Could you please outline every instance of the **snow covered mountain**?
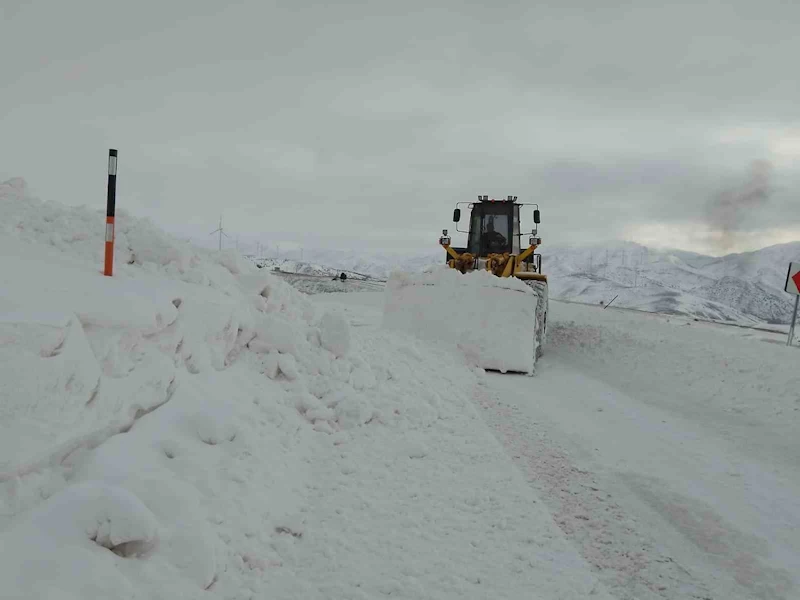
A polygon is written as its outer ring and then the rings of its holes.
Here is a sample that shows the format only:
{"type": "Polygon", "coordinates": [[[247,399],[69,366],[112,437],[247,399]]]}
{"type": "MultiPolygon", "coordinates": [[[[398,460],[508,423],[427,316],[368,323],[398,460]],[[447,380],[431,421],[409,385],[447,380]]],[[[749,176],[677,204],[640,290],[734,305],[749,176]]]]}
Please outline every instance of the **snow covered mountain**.
{"type": "Polygon", "coordinates": [[[554,298],[592,303],[609,300],[618,295],[615,305],[659,312],[687,314],[723,320],[787,323],[791,316],[793,298],[782,290],[789,261],[800,259],[800,242],[774,246],[751,252],[717,257],[712,257],[684,251],[655,249],[629,242],[618,242],[607,245],[580,248],[558,247],[542,248],[545,272],[551,275],[551,293],[554,298]]]}

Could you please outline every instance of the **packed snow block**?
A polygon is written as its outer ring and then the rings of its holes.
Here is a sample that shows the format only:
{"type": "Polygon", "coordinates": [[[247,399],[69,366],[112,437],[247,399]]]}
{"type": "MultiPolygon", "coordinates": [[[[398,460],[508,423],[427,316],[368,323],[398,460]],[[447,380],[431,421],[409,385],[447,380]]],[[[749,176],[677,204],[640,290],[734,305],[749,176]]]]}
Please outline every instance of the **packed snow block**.
{"type": "Polygon", "coordinates": [[[493,370],[532,373],[534,369],[537,295],[518,279],[500,278],[483,271],[463,274],[447,267],[417,274],[393,273],[387,284],[384,303],[383,326],[388,329],[411,333],[420,338],[451,345],[459,349],[470,364],[493,370]]]}

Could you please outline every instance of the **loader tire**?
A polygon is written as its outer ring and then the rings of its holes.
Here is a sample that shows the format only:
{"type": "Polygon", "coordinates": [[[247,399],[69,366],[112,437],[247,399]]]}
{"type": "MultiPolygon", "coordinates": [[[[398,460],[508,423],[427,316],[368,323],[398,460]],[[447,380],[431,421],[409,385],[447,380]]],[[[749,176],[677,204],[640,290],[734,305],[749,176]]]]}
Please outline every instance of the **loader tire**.
{"type": "Polygon", "coordinates": [[[535,356],[537,361],[542,356],[545,343],[546,343],[547,323],[547,316],[549,300],[547,282],[536,280],[528,280],[524,282],[535,291],[538,298],[536,312],[536,330],[535,337],[536,349],[535,356]]]}

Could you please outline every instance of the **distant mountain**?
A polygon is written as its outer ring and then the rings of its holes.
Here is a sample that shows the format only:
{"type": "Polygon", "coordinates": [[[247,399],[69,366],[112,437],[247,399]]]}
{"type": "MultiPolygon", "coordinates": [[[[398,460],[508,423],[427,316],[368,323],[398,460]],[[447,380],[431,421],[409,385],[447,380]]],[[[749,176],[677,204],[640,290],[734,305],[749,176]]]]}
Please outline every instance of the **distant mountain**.
{"type": "Polygon", "coordinates": [[[770,323],[783,323],[788,322],[792,305],[788,295],[781,290],[777,291],[765,287],[759,283],[754,283],[738,277],[730,276],[725,276],[713,283],[693,290],[694,295],[710,299],[722,304],[735,307],[745,314],[770,323]]]}
{"type": "Polygon", "coordinates": [[[560,299],[590,302],[609,301],[619,293],[615,305],[661,312],[674,312],[715,319],[769,323],[787,323],[791,316],[793,298],[782,290],[789,262],[800,260],[800,243],[781,244],[752,252],[714,257],[683,251],[655,249],[629,242],[616,242],[607,245],[580,248],[570,247],[542,247],[544,270],[550,276],[551,296],[560,299]]]}

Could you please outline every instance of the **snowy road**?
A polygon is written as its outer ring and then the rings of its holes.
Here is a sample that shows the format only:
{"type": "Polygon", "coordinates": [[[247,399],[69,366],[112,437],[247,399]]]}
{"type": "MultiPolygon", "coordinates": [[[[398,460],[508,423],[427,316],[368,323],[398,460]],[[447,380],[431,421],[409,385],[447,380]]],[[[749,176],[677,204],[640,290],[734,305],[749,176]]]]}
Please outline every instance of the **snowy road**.
{"type": "MultiPolygon", "coordinates": [[[[543,494],[555,513],[565,512],[561,529],[573,529],[587,559],[609,565],[621,597],[646,598],[645,588],[665,598],[798,598],[800,553],[800,444],[795,433],[800,420],[796,350],[775,344],[776,338],[750,332],[695,324],[690,320],[602,311],[596,308],[554,303],[548,360],[542,362],[535,397],[525,381],[491,376],[491,388],[504,403],[517,405],[523,418],[510,421],[536,436],[547,434],[551,443],[539,446],[553,453],[564,452],[564,462],[590,474],[598,489],[609,490],[605,498],[585,490],[565,496],[546,468],[540,468],[533,487],[550,487],[551,493],[543,494]],[[592,515],[613,515],[603,505],[611,502],[620,507],[622,517],[593,522],[592,515]],[[647,549],[639,562],[629,559],[636,550],[637,536],[647,549]],[[606,535],[619,532],[622,524],[630,535],[606,535]],[[580,507],[590,514],[578,517],[580,507]]],[[[570,483],[586,483],[586,478],[573,477],[570,483]]]]}
{"type": "MultiPolygon", "coordinates": [[[[552,303],[548,348],[535,377],[487,374],[475,395],[487,422],[552,513],[554,519],[613,594],[620,599],[791,599],[800,597],[800,443],[796,434],[800,417],[800,378],[793,369],[800,355],[768,334],[696,323],[687,319],[600,310],[596,307],[552,303]]],[[[347,302],[354,325],[378,326],[381,295],[356,294],[349,298],[319,298],[324,302],[347,302]]]]}

